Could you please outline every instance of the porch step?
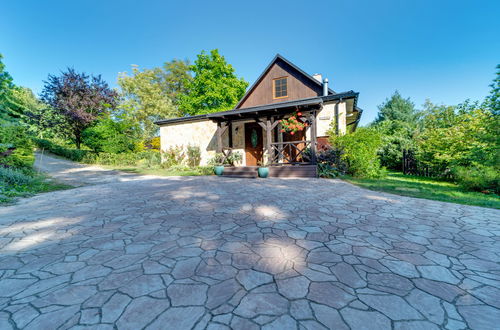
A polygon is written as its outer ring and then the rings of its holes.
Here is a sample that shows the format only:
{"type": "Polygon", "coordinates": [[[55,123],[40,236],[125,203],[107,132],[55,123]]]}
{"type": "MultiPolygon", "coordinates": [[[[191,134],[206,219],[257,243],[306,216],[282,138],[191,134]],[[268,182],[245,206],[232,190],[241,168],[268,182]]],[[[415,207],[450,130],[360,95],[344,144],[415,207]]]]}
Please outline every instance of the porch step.
{"type": "Polygon", "coordinates": [[[222,176],[226,177],[245,178],[256,178],[258,177],[257,168],[259,167],[255,167],[250,166],[246,167],[225,167],[222,176]]]}
{"type": "Polygon", "coordinates": [[[295,166],[273,166],[269,167],[269,176],[272,177],[310,177],[312,178],[317,177],[317,165],[297,165],[295,166]]]}

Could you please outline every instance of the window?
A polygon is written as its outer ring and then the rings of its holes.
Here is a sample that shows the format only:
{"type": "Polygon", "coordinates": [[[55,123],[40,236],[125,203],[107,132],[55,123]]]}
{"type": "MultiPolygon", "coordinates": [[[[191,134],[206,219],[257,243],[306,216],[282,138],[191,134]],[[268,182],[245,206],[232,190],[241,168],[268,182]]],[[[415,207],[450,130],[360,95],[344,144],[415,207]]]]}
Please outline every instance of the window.
{"type": "Polygon", "coordinates": [[[272,96],[276,99],[277,98],[283,98],[288,96],[287,91],[287,77],[281,77],[283,78],[278,78],[273,80],[273,89],[274,95],[272,96]]]}

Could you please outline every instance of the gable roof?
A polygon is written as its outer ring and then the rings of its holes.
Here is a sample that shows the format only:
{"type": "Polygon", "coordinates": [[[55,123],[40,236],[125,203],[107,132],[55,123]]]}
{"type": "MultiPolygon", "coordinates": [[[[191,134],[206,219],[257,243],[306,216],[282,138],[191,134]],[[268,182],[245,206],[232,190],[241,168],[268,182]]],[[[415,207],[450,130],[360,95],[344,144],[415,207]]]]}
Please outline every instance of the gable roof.
{"type": "MultiPolygon", "coordinates": [[[[233,109],[237,109],[246,99],[259,84],[266,74],[277,61],[280,60],[284,62],[301,75],[310,81],[314,84],[322,88],[323,84],[313,77],[285,58],[281,54],[277,54],[264,70],[261,74],[246,92],[244,95],[236,105],[233,109]]],[[[336,94],[333,90],[329,88],[328,90],[329,94],[336,94]]]]}

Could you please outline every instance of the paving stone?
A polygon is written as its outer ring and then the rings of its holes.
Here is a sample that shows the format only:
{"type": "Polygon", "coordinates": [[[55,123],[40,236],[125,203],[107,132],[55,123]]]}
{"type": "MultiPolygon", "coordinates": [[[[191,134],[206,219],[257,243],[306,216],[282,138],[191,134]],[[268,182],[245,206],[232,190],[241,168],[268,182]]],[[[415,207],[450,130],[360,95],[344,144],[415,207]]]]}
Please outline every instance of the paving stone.
{"type": "Polygon", "coordinates": [[[416,266],[422,275],[422,277],[432,280],[440,281],[445,282],[452,284],[457,284],[461,281],[453,275],[447,268],[440,266],[416,266]]]}
{"type": "Polygon", "coordinates": [[[269,293],[264,293],[256,294],[250,293],[244,297],[234,312],[237,315],[248,318],[252,318],[259,315],[282,315],[287,313],[288,307],[288,301],[282,297],[277,294],[269,293]]]}
{"type": "Polygon", "coordinates": [[[345,329],[348,330],[349,328],[342,319],[338,311],[335,309],[322,305],[312,303],[312,307],[315,316],[317,320],[329,329],[337,329],[341,330],[345,329]]]}
{"type": "Polygon", "coordinates": [[[111,323],[116,321],[122,313],[127,305],[129,304],[132,299],[126,295],[119,293],[115,293],[111,298],[111,299],[102,306],[102,321],[105,323],[111,323]]]}
{"type": "Polygon", "coordinates": [[[54,175],[70,180],[77,178],[92,185],[21,199],[19,205],[0,207],[0,329],[18,328],[51,329],[56,328],[91,329],[192,328],[196,330],[217,328],[256,329],[263,327],[310,329],[344,328],[359,329],[430,329],[442,327],[449,329],[489,329],[497,326],[500,310],[498,302],[500,265],[495,259],[499,255],[500,211],[367,191],[339,180],[314,179],[310,180],[269,178],[265,180],[232,179],[215,177],[145,177],[98,169],[50,158],[59,168],[54,175]],[[302,193],[283,195],[283,191],[295,191],[300,184],[302,193]],[[310,208],[298,207],[304,203],[317,206],[310,208]]]}
{"type": "Polygon", "coordinates": [[[379,311],[393,320],[418,319],[422,319],[422,316],[413,308],[407,303],[401,297],[393,295],[365,295],[363,294],[358,296],[361,301],[371,307],[379,311]]]}
{"type": "Polygon", "coordinates": [[[309,289],[309,293],[307,296],[307,298],[315,302],[333,307],[339,309],[347,305],[351,301],[356,298],[343,290],[336,286],[328,282],[324,282],[322,283],[311,283],[309,289]]]}
{"type": "Polygon", "coordinates": [[[195,325],[197,321],[201,319],[206,310],[202,307],[172,307],[160,315],[147,329],[156,329],[161,330],[165,329],[165,325],[174,325],[178,329],[191,329],[195,325]]]}
{"type": "Polygon", "coordinates": [[[273,281],[273,277],[266,273],[260,272],[253,270],[242,270],[238,272],[236,277],[239,282],[244,286],[246,290],[251,290],[254,288],[264,284],[269,283],[273,281]]]}
{"type": "Polygon", "coordinates": [[[140,297],[133,300],[126,308],[116,323],[116,326],[121,329],[130,329],[130,330],[143,328],[150,323],[161,313],[169,307],[168,301],[155,299],[148,297],[140,297]]]}
{"type": "Polygon", "coordinates": [[[277,280],[277,286],[280,293],[287,298],[292,299],[296,299],[303,298],[307,295],[310,281],[306,277],[302,276],[297,276],[299,277],[294,277],[281,280],[277,280]]]}
{"type": "Polygon", "coordinates": [[[497,328],[500,317],[500,310],[490,306],[482,305],[476,305],[472,306],[459,306],[458,309],[459,312],[467,323],[472,329],[484,330],[497,328]]]}
{"type": "Polygon", "coordinates": [[[391,324],[389,319],[382,314],[378,312],[371,312],[361,311],[349,308],[345,308],[340,311],[344,319],[350,327],[351,329],[362,330],[366,329],[367,330],[385,330],[391,328],[391,324]]]}
{"type": "Polygon", "coordinates": [[[171,284],[167,289],[167,294],[170,299],[173,306],[189,306],[204,305],[207,299],[207,295],[208,285],[202,284],[171,284]]]}

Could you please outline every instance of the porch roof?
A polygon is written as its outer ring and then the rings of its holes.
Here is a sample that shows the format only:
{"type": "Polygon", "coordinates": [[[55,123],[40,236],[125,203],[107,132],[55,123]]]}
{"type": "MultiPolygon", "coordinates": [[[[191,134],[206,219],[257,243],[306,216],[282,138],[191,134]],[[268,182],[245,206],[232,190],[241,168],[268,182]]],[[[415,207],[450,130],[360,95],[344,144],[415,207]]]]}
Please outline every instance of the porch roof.
{"type": "Polygon", "coordinates": [[[225,111],[199,115],[168,119],[155,122],[158,125],[165,125],[183,122],[206,120],[218,121],[241,120],[258,117],[290,113],[298,107],[315,107],[324,103],[345,99],[354,99],[354,105],[356,105],[357,98],[359,94],[353,91],[346,92],[322,96],[301,99],[257,106],[253,107],[236,109],[225,111]]]}

